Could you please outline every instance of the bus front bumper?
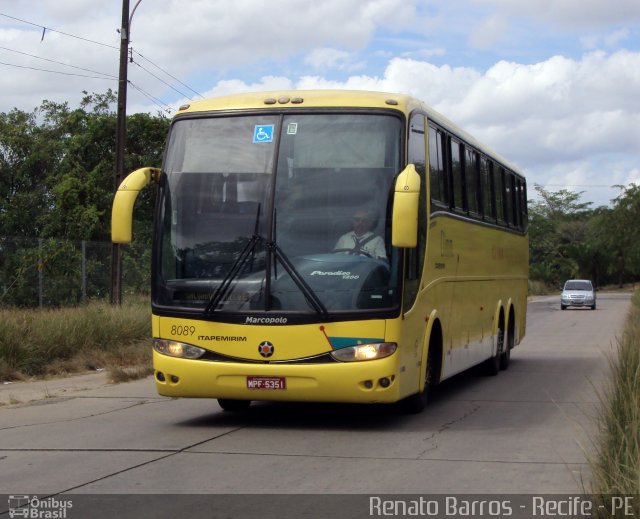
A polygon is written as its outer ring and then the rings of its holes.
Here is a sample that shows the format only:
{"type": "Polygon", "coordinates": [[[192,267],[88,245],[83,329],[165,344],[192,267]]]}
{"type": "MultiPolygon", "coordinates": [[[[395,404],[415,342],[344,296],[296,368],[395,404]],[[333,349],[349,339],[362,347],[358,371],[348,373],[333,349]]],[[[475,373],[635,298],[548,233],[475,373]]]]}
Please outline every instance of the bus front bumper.
{"type": "Polygon", "coordinates": [[[158,394],[170,397],[217,398],[245,400],[298,401],[357,403],[389,403],[397,401],[401,397],[398,373],[398,353],[385,358],[367,361],[324,364],[266,364],[220,362],[182,359],[166,356],[153,351],[154,375],[158,394]]]}

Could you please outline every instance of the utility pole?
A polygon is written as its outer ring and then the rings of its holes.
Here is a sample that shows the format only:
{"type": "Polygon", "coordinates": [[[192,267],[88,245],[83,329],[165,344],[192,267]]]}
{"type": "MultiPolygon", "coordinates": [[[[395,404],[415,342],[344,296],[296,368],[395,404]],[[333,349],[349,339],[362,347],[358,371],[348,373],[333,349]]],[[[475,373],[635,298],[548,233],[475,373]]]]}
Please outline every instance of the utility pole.
{"type": "MultiPolygon", "coordinates": [[[[116,149],[115,171],[114,194],[124,178],[124,156],[126,136],[126,112],[128,59],[129,33],[130,20],[129,13],[129,0],[123,0],[122,7],[122,22],[120,32],[120,52],[117,106],[117,116],[115,145],[116,149]]],[[[112,305],[122,305],[122,248],[121,244],[112,243],[111,281],[110,300],[112,305]]]]}

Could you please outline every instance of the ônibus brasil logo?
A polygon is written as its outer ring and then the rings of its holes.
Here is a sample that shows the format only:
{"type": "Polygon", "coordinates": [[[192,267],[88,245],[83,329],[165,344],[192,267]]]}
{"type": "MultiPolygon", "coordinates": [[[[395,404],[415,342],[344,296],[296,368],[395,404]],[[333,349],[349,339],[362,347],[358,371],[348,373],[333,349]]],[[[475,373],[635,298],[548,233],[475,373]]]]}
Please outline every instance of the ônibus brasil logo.
{"type": "Polygon", "coordinates": [[[10,518],[20,517],[38,519],[66,519],[68,510],[72,508],[73,504],[71,500],[64,500],[53,497],[49,497],[41,499],[36,496],[31,497],[27,495],[8,495],[9,515],[10,518]]]}

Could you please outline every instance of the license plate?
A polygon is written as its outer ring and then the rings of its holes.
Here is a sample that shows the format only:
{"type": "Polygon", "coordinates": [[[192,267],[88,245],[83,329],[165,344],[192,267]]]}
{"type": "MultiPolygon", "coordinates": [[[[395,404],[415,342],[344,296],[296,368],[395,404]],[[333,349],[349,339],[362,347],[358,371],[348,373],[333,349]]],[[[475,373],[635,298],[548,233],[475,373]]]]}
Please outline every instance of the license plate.
{"type": "Polygon", "coordinates": [[[247,389],[256,389],[279,390],[286,390],[286,377],[258,376],[247,376],[246,383],[247,389]]]}

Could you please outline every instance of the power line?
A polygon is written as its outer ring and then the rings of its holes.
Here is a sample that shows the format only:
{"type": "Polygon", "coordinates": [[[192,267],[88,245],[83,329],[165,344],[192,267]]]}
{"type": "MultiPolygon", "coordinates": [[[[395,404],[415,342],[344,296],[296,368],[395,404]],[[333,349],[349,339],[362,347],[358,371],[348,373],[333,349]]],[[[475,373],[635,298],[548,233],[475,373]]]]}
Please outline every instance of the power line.
{"type": "Polygon", "coordinates": [[[108,77],[102,76],[92,76],[83,74],[71,73],[59,71],[51,70],[28,66],[19,65],[3,62],[0,61],[0,65],[10,66],[12,67],[31,70],[56,74],[69,76],[89,78],[95,79],[110,80],[118,80],[115,76],[108,77]]]}
{"type": "Polygon", "coordinates": [[[33,58],[76,69],[81,70],[86,72],[90,72],[103,75],[109,78],[118,79],[115,75],[89,69],[84,68],[50,59],[41,57],[35,55],[20,51],[1,46],[0,45],[0,49],[12,52],[33,58]]]}
{"type": "Polygon", "coordinates": [[[5,17],[11,19],[33,26],[37,27],[43,30],[42,34],[42,38],[44,38],[46,31],[57,33],[65,36],[70,37],[94,44],[118,50],[118,47],[93,40],[86,38],[50,28],[42,25],[31,22],[12,16],[8,15],[4,13],[0,13],[0,15],[5,17]]]}
{"type": "MultiPolygon", "coordinates": [[[[137,51],[132,48],[132,52],[134,52],[143,59],[158,69],[162,72],[182,85],[188,89],[195,94],[203,98],[205,97],[186,84],[181,81],[177,78],[169,73],[137,51]]],[[[188,95],[184,97],[189,97],[188,95]]]]}
{"type": "Polygon", "coordinates": [[[128,84],[157,105],[159,108],[168,113],[175,111],[171,106],[165,103],[161,100],[152,95],[145,91],[140,87],[136,85],[130,81],[128,81],[128,84]]]}
{"type": "Polygon", "coordinates": [[[136,61],[132,61],[133,65],[134,64],[155,78],[159,81],[167,86],[176,92],[184,97],[189,98],[190,96],[178,90],[174,87],[141,65],[137,62],[136,61]]]}
{"type": "MultiPolygon", "coordinates": [[[[117,77],[113,76],[109,77],[99,76],[93,76],[82,74],[70,73],[33,67],[11,64],[0,61],[0,65],[2,65],[31,70],[68,76],[88,78],[114,81],[118,79],[117,77]]],[[[128,80],[128,84],[129,84],[143,95],[153,102],[162,110],[167,112],[171,112],[174,110],[169,105],[145,91],[140,87],[128,80]]]]}
{"type": "MultiPolygon", "coordinates": [[[[10,66],[19,68],[63,75],[89,78],[94,79],[118,79],[116,76],[105,73],[71,65],[7,48],[0,47],[2,49],[58,64],[97,74],[101,74],[103,77],[70,73],[27,66],[13,64],[0,61],[0,65],[10,66]]],[[[29,25],[42,29],[42,40],[47,31],[56,33],[90,43],[113,49],[118,50],[118,47],[54,29],[32,22],[15,17],[4,13],[0,13],[1,16],[29,25]]],[[[144,56],[140,52],[135,51],[137,55],[174,80],[195,94],[203,98],[204,96],[144,56]]],[[[162,109],[168,111],[174,111],[171,107],[157,98],[146,92],[139,87],[128,81],[129,84],[162,109]]],[[[137,66],[176,92],[184,97],[191,98],[190,96],[185,94],[160,78],[135,61],[137,66]]],[[[134,52],[131,47],[131,52],[134,52]]]]}
{"type": "MultiPolygon", "coordinates": [[[[0,61],[0,65],[2,65],[42,72],[64,75],[68,76],[88,78],[114,81],[118,79],[117,77],[113,76],[109,77],[99,76],[93,76],[82,74],[70,73],[59,71],[44,69],[35,67],[25,66],[7,63],[0,61]]],[[[175,110],[167,104],[147,92],[130,81],[128,82],[131,86],[158,106],[161,110],[169,113],[175,110]]]]}

